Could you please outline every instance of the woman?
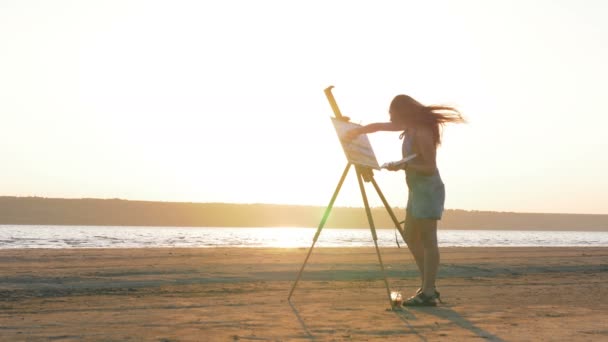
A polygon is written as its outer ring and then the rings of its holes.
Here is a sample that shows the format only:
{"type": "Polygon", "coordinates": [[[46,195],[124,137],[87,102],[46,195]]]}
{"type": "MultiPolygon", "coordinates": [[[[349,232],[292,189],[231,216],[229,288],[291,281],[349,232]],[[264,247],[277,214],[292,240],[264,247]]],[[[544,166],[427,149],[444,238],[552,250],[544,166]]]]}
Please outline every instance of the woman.
{"type": "Polygon", "coordinates": [[[436,150],[441,142],[441,129],[445,123],[461,123],[465,121],[456,109],[446,106],[424,106],[409,96],[405,95],[398,95],[391,101],[389,112],[391,122],[373,123],[346,132],[346,137],[351,139],[361,134],[371,133],[381,131],[404,131],[399,137],[403,139],[402,152],[404,158],[409,155],[416,153],[416,157],[400,167],[392,167],[388,169],[394,171],[405,169],[407,185],[409,189],[405,225],[405,240],[415,260],[421,275],[422,283],[416,294],[404,302],[404,306],[436,306],[436,299],[440,299],[440,295],[435,286],[436,277],[440,261],[437,237],[437,221],[441,219],[444,207],[445,189],[436,164],[436,150]]]}

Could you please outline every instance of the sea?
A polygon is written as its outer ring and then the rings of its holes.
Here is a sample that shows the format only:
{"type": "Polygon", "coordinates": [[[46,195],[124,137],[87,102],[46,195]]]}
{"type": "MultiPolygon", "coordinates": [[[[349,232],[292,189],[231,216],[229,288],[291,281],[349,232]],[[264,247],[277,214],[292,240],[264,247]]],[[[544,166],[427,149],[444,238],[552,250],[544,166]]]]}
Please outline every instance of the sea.
{"type": "MultiPolygon", "coordinates": [[[[267,247],[292,248],[311,247],[317,228],[307,227],[258,227],[254,228],[208,227],[145,227],[123,226],[79,226],[35,225],[0,225],[0,249],[31,248],[152,248],[157,247],[202,248],[234,247],[239,248],[262,248],[267,247]]],[[[538,247],[608,247],[608,232],[554,231],[542,231],[460,230],[440,229],[438,233],[439,247],[517,247],[521,246],[538,247]]],[[[374,246],[371,230],[367,228],[339,229],[323,228],[314,247],[369,247],[374,246]]],[[[395,247],[399,244],[405,245],[395,229],[377,229],[378,245],[382,247],[395,247]]]]}

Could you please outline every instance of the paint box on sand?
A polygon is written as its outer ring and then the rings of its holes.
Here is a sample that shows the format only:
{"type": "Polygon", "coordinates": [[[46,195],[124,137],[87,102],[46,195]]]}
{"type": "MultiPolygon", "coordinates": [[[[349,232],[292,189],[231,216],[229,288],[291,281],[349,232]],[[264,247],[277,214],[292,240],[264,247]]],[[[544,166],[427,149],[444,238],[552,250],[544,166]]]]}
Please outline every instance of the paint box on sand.
{"type": "Polygon", "coordinates": [[[391,303],[392,301],[393,306],[402,306],[403,302],[403,297],[401,292],[399,291],[394,290],[390,292],[391,299],[391,303]]]}

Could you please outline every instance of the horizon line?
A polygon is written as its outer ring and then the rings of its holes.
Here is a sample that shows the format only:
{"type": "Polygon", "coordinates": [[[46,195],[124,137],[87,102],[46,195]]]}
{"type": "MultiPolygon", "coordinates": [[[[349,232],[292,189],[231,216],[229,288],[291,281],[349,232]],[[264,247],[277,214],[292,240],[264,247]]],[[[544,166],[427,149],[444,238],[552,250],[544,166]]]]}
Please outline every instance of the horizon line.
{"type": "MultiPolygon", "coordinates": [[[[23,199],[32,198],[52,200],[108,200],[134,202],[164,203],[187,204],[201,204],[242,205],[264,205],[302,207],[315,207],[326,208],[328,205],[298,204],[283,204],[275,203],[253,202],[204,202],[182,201],[153,200],[126,199],[117,197],[109,198],[83,197],[55,197],[33,196],[0,195],[0,198],[12,198],[23,199]]],[[[556,215],[576,215],[599,216],[608,216],[608,213],[599,214],[597,213],[573,213],[551,212],[526,212],[506,211],[486,210],[470,209],[446,208],[446,211],[484,212],[493,213],[518,214],[556,215]]],[[[364,206],[335,206],[332,208],[341,208],[364,209],[364,206]]],[[[405,206],[392,206],[391,208],[405,209],[405,206]]],[[[384,206],[372,206],[369,208],[384,208],[384,206]]]]}

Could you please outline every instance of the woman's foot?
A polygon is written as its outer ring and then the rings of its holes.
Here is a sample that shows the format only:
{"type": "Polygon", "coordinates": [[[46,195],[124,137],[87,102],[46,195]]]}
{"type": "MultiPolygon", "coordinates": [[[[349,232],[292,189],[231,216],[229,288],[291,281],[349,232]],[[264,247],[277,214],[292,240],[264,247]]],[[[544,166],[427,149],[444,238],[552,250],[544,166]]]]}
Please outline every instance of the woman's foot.
{"type": "MultiPolygon", "coordinates": [[[[441,296],[439,292],[438,292],[435,287],[433,297],[438,300],[439,300],[440,303],[443,303],[441,299],[441,296]]],[[[418,288],[420,289],[417,289],[416,294],[417,295],[421,293],[422,293],[422,288],[418,288]]]]}
{"type": "Polygon", "coordinates": [[[435,301],[436,296],[429,296],[425,295],[422,291],[414,296],[403,302],[403,306],[436,306],[437,304],[435,301]]]}

